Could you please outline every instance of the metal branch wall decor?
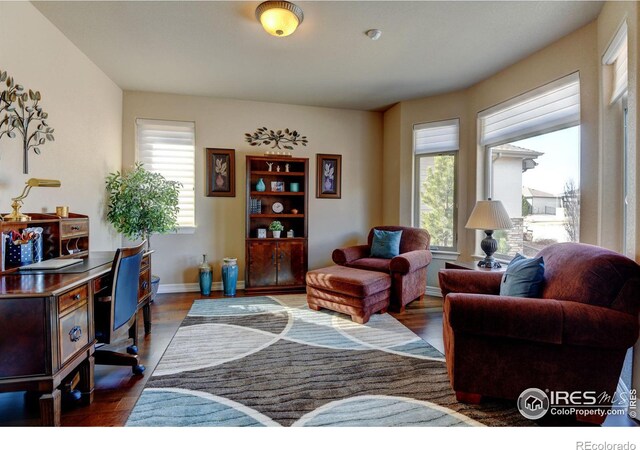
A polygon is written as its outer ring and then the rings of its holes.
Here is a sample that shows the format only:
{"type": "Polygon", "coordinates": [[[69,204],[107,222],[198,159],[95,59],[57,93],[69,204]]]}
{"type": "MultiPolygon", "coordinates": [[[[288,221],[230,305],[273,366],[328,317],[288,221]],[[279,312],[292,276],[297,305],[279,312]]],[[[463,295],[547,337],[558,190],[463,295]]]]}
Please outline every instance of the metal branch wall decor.
{"type": "Polygon", "coordinates": [[[6,71],[0,70],[0,83],[6,83],[6,89],[0,92],[0,139],[5,135],[9,138],[16,138],[16,131],[22,136],[23,152],[23,173],[28,174],[28,158],[30,149],[38,156],[41,152],[40,147],[50,141],[54,141],[54,129],[50,127],[46,121],[48,115],[39,104],[41,97],[40,92],[31,90],[26,91],[22,85],[16,84],[13,78],[8,75],[6,71]]]}
{"type": "Polygon", "coordinates": [[[295,130],[290,131],[287,127],[285,130],[268,130],[265,126],[257,129],[254,133],[245,133],[245,140],[252,146],[269,145],[273,144],[271,148],[276,149],[283,149],[292,150],[294,145],[299,145],[306,146],[308,142],[307,137],[303,136],[295,130]]]}

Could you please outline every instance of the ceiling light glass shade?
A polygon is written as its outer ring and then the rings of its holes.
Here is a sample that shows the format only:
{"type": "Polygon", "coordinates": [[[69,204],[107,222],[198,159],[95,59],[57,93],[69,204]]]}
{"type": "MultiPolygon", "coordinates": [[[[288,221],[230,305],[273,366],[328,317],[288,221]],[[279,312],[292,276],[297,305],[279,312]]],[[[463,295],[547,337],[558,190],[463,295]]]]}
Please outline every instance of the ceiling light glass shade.
{"type": "Polygon", "coordinates": [[[293,33],[302,22],[304,17],[302,9],[295,4],[285,1],[267,1],[260,4],[256,10],[256,17],[261,23],[265,30],[270,34],[279,37],[287,36],[293,33]]]}
{"type": "Polygon", "coordinates": [[[488,230],[494,230],[509,229],[513,226],[508,214],[501,201],[500,200],[481,200],[477,202],[469,218],[465,228],[469,229],[488,230]]]}

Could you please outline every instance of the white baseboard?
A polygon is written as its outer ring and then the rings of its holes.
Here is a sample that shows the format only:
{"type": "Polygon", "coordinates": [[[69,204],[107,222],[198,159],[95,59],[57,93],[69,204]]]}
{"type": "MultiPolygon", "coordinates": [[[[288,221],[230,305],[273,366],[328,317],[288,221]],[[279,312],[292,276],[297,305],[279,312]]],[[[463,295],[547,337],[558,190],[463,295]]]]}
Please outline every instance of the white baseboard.
{"type": "MultiPolygon", "coordinates": [[[[158,294],[171,293],[194,292],[199,292],[200,288],[198,283],[178,283],[174,284],[159,284],[158,294]]],[[[439,287],[427,286],[425,293],[427,295],[437,297],[443,297],[439,287]]],[[[223,291],[223,286],[222,282],[216,282],[212,284],[212,291],[223,291]]],[[[244,281],[238,281],[236,285],[236,289],[244,289],[244,281]]]]}
{"type": "Polygon", "coordinates": [[[442,293],[440,287],[428,286],[426,288],[426,295],[437,297],[442,297],[442,293]]]}
{"type": "MultiPolygon", "coordinates": [[[[196,292],[200,291],[199,283],[178,283],[174,284],[160,284],[158,290],[158,294],[169,293],[196,292]]],[[[223,286],[222,282],[213,282],[212,285],[212,291],[223,291],[223,286]]],[[[236,285],[236,289],[244,289],[244,281],[238,281],[236,285]]]]}

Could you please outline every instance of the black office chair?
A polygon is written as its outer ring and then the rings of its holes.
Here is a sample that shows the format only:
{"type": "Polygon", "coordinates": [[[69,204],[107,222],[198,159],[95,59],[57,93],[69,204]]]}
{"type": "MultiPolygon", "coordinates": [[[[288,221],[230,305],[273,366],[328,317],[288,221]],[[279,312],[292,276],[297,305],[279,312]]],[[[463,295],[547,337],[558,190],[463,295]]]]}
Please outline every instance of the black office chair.
{"type": "Polygon", "coordinates": [[[112,344],[124,331],[128,331],[128,338],[133,338],[133,345],[127,347],[127,353],[116,352],[97,347],[94,355],[96,364],[131,366],[134,374],[142,374],[146,368],[138,362],[137,333],[137,313],[139,278],[140,266],[146,241],[137,246],[117,249],[111,269],[111,280],[110,289],[105,292],[108,296],[97,295],[94,299],[94,312],[96,332],[96,340],[104,345],[112,344]]]}

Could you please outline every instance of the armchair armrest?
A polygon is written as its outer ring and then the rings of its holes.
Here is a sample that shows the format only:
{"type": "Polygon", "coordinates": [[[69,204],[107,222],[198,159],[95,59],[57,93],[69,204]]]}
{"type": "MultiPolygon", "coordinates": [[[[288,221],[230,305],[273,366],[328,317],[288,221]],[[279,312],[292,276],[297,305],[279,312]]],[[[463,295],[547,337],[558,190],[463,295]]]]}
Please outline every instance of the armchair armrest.
{"type": "Polygon", "coordinates": [[[633,315],[603,307],[568,301],[561,301],[564,315],[564,333],[563,341],[569,344],[602,348],[628,348],[634,345],[638,338],[639,328],[637,315],[633,315]]]}
{"type": "Polygon", "coordinates": [[[431,251],[426,250],[416,250],[414,251],[406,252],[391,259],[390,266],[390,271],[393,272],[404,274],[410,273],[428,266],[432,259],[431,251]]]}
{"type": "Polygon", "coordinates": [[[358,245],[334,250],[332,254],[332,258],[335,263],[339,265],[344,265],[359,259],[368,257],[370,254],[370,247],[367,245],[358,245]]]}
{"type": "Polygon", "coordinates": [[[490,272],[459,269],[441,269],[438,274],[440,287],[444,298],[450,293],[458,292],[476,294],[487,294],[498,295],[500,290],[500,285],[503,273],[497,272],[490,272]]]}
{"type": "Polygon", "coordinates": [[[444,305],[444,314],[454,331],[460,331],[471,334],[487,336],[520,339],[545,343],[556,344],[562,344],[563,316],[562,307],[559,301],[494,295],[450,293],[446,298],[444,305]]]}
{"type": "Polygon", "coordinates": [[[562,300],[470,294],[462,294],[450,293],[444,305],[444,314],[453,330],[472,334],[520,339],[545,343],[595,347],[598,348],[625,349],[633,345],[637,339],[639,330],[638,320],[636,316],[602,307],[562,300]]]}

